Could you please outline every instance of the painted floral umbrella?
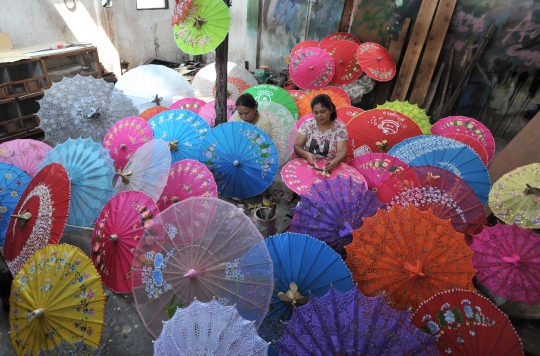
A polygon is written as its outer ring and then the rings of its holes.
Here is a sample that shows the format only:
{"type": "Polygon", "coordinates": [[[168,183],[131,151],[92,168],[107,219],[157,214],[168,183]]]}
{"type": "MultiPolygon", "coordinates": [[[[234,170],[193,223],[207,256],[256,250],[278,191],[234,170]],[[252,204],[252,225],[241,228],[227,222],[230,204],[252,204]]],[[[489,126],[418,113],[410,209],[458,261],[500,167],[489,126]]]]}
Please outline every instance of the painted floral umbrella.
{"type": "Polygon", "coordinates": [[[424,135],[430,135],[432,126],[430,122],[430,117],[426,114],[425,110],[421,108],[416,104],[412,104],[407,101],[401,101],[397,100],[392,102],[388,102],[388,101],[381,105],[377,105],[377,109],[388,109],[392,110],[397,111],[410,118],[415,122],[416,122],[421,129],[424,135]]]}
{"type": "Polygon", "coordinates": [[[282,105],[276,102],[270,102],[258,110],[270,119],[272,127],[272,132],[271,137],[275,145],[278,152],[279,161],[280,165],[284,164],[290,157],[294,149],[294,143],[291,147],[289,139],[291,131],[297,131],[295,124],[296,121],[290,112],[282,105]]]}
{"type": "Polygon", "coordinates": [[[187,110],[191,111],[195,113],[199,113],[202,108],[206,103],[206,102],[197,98],[185,98],[177,101],[172,104],[172,105],[168,108],[172,110],[174,109],[187,110]]]}
{"type": "MultiPolygon", "coordinates": [[[[215,128],[215,122],[217,115],[215,107],[217,101],[213,100],[204,105],[198,113],[203,119],[211,128],[215,128]]],[[[227,120],[231,120],[230,119],[236,111],[236,106],[235,101],[228,99],[227,102],[227,120]]]]}
{"type": "Polygon", "coordinates": [[[51,349],[64,340],[72,342],[81,341],[91,347],[99,347],[104,324],[105,296],[100,277],[90,259],[79,248],[66,244],[44,246],[36,251],[15,276],[11,289],[10,302],[10,335],[13,347],[19,355],[37,355],[40,349],[51,349]]]}
{"type": "Polygon", "coordinates": [[[436,294],[420,305],[412,317],[412,322],[424,332],[436,337],[438,350],[441,355],[475,355],[516,356],[524,354],[520,339],[507,316],[501,311],[488,299],[473,291],[457,289],[453,289],[436,294]]]}
{"type": "Polygon", "coordinates": [[[364,42],[358,46],[356,54],[361,68],[368,76],[377,81],[385,82],[390,80],[396,75],[396,64],[388,51],[382,45],[372,42],[364,42]]]}
{"type": "Polygon", "coordinates": [[[103,141],[102,146],[107,149],[108,149],[111,157],[114,161],[115,172],[122,171],[125,166],[137,149],[147,142],[154,139],[153,131],[146,121],[138,117],[127,117],[115,123],[107,133],[103,141]]]}
{"type": "Polygon", "coordinates": [[[227,5],[223,1],[217,0],[193,0],[187,9],[183,19],[174,25],[174,38],[178,46],[183,52],[194,55],[198,55],[205,54],[215,49],[224,40],[228,33],[231,21],[231,15],[227,5]]]}
{"type": "Polygon", "coordinates": [[[296,44],[291,51],[291,58],[293,57],[305,48],[310,47],[318,47],[319,43],[319,41],[313,40],[305,40],[307,41],[303,41],[296,44]]]}
{"type": "Polygon", "coordinates": [[[515,224],[523,228],[538,228],[540,225],[540,163],[533,163],[513,170],[505,174],[494,183],[489,195],[489,205],[495,215],[507,224],[515,224]]]}
{"type": "Polygon", "coordinates": [[[340,40],[322,44],[318,45],[330,54],[334,60],[335,68],[336,72],[330,83],[333,85],[342,85],[349,84],[359,78],[362,73],[357,57],[358,44],[357,43],[345,40],[340,40]]]}
{"type": "Polygon", "coordinates": [[[175,0],[175,4],[173,12],[172,23],[173,26],[179,24],[184,19],[188,12],[190,6],[193,0],[175,0]]]}
{"type": "Polygon", "coordinates": [[[215,298],[223,305],[235,305],[240,315],[258,327],[267,313],[274,285],[272,261],[262,236],[249,218],[234,205],[216,198],[193,197],[170,206],[160,213],[151,227],[146,230],[137,247],[133,264],[133,293],[137,309],[145,326],[156,339],[163,328],[162,322],[172,318],[178,307],[186,307],[196,299],[205,303],[215,298]]]}
{"type": "Polygon", "coordinates": [[[501,296],[513,303],[518,302],[528,303],[530,306],[540,300],[540,280],[538,276],[540,272],[540,237],[533,231],[521,228],[516,225],[504,225],[500,223],[491,227],[485,227],[479,234],[475,235],[470,247],[475,252],[473,256],[473,266],[478,270],[477,275],[478,283],[488,287],[495,296],[501,296]]]}
{"type": "Polygon", "coordinates": [[[355,36],[347,32],[335,32],[328,35],[321,40],[319,44],[320,47],[326,47],[328,44],[338,42],[345,41],[353,43],[357,45],[361,45],[361,41],[355,36]]]}
{"type": "Polygon", "coordinates": [[[342,106],[344,107],[337,108],[337,112],[338,118],[339,118],[346,124],[348,123],[356,117],[365,110],[351,106],[342,106]]]}
{"type": "Polygon", "coordinates": [[[465,134],[451,133],[444,133],[439,135],[450,138],[451,138],[464,144],[471,148],[481,159],[485,166],[487,167],[490,159],[486,149],[484,145],[477,139],[471,136],[465,134]]]}
{"type": "Polygon", "coordinates": [[[352,160],[349,164],[365,177],[368,190],[377,191],[384,181],[393,175],[406,169],[408,165],[399,159],[384,153],[370,153],[358,156],[352,160]]]}
{"type": "MultiPolygon", "coordinates": [[[[298,106],[298,104],[300,99],[304,98],[307,94],[307,93],[301,90],[288,90],[287,92],[292,96],[298,106]]],[[[299,113],[299,117],[301,117],[300,115],[299,113]]]]}
{"type": "Polygon", "coordinates": [[[163,330],[154,344],[154,356],[180,355],[187,350],[193,350],[197,353],[204,352],[213,355],[241,356],[246,355],[267,355],[269,344],[257,335],[257,330],[251,321],[242,318],[235,306],[225,306],[213,299],[206,304],[195,299],[187,308],[178,308],[171,319],[163,323],[163,330]],[[200,333],[199,330],[207,330],[208,332],[200,333]]]}
{"type": "Polygon", "coordinates": [[[277,343],[279,355],[303,356],[314,355],[418,355],[439,355],[434,337],[421,332],[410,320],[409,311],[397,311],[390,308],[385,301],[383,296],[369,297],[364,296],[355,287],[343,294],[331,287],[329,292],[322,297],[310,296],[307,304],[296,309],[291,320],[283,323],[284,335],[277,343]]]}
{"type": "Polygon", "coordinates": [[[142,235],[147,228],[152,225],[159,211],[156,205],[149,196],[144,193],[135,191],[119,192],[107,202],[98,217],[91,239],[92,252],[91,258],[106,287],[116,293],[126,293],[132,291],[131,278],[131,270],[135,249],[142,235]]]}
{"type": "Polygon", "coordinates": [[[439,219],[430,211],[423,212],[414,207],[393,206],[390,210],[379,210],[373,217],[365,218],[361,229],[353,231],[353,242],[345,247],[347,254],[346,263],[353,275],[354,280],[361,292],[368,296],[385,293],[392,306],[397,309],[415,308],[434,294],[452,288],[474,289],[472,281],[476,271],[472,266],[473,251],[466,245],[463,235],[455,231],[448,220],[439,219]]]}
{"type": "Polygon", "coordinates": [[[0,163],[0,246],[4,246],[4,240],[11,216],[22,194],[28,185],[31,179],[31,177],[24,171],[11,164],[4,163],[0,163]]]}
{"type": "Polygon", "coordinates": [[[335,73],[335,67],[333,59],[327,52],[320,48],[316,47],[308,47],[299,51],[292,58],[289,64],[289,73],[291,78],[296,85],[301,88],[311,90],[319,89],[327,85],[332,79],[335,73]]]}
{"type": "Polygon", "coordinates": [[[199,196],[204,197],[218,197],[216,184],[212,174],[204,164],[194,160],[185,159],[171,165],[169,172],[167,183],[157,203],[161,212],[173,204],[186,199],[199,196]]]}
{"type": "MultiPolygon", "coordinates": [[[[244,68],[232,62],[227,62],[227,89],[230,94],[229,99],[234,101],[246,90],[251,87],[258,85],[257,81],[251,73],[244,68]]],[[[193,80],[192,87],[195,92],[195,96],[208,102],[215,99],[216,85],[217,76],[216,73],[215,63],[211,63],[198,71],[193,80]]]]}
{"type": "Polygon", "coordinates": [[[0,144],[0,162],[12,164],[24,171],[32,178],[37,172],[37,166],[45,157],[46,153],[53,149],[49,145],[41,141],[30,139],[14,139],[0,144]]]}
{"type": "Polygon", "coordinates": [[[259,110],[265,110],[268,106],[272,102],[280,104],[284,106],[286,110],[288,110],[295,120],[298,120],[298,108],[296,102],[290,93],[284,89],[280,87],[275,85],[265,84],[260,84],[262,85],[257,85],[246,90],[244,93],[248,93],[252,95],[259,105],[259,110]]]}

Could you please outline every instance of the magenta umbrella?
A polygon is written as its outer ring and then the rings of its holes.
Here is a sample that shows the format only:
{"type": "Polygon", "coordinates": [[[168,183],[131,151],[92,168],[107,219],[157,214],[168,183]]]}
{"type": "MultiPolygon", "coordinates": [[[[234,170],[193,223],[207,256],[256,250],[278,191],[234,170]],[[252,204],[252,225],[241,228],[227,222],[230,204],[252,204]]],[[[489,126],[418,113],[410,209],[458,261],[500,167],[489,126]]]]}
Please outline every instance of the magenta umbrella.
{"type": "Polygon", "coordinates": [[[153,140],[153,132],[148,123],[139,117],[131,116],[118,121],[110,128],[105,137],[102,144],[103,147],[109,150],[111,158],[114,160],[114,165],[116,172],[122,171],[130,159],[138,148],[147,142],[153,140]]]}
{"type": "Polygon", "coordinates": [[[191,111],[195,113],[199,113],[203,106],[206,105],[206,102],[200,99],[196,98],[183,98],[173,103],[169,108],[171,110],[176,109],[187,110],[191,111]]]}
{"type": "Polygon", "coordinates": [[[349,164],[350,165],[363,175],[367,183],[368,189],[375,191],[382,185],[382,183],[392,175],[409,167],[406,163],[397,158],[385,153],[371,153],[358,156],[352,160],[349,164]]]}
{"type": "Polygon", "coordinates": [[[24,171],[31,177],[35,176],[38,164],[44,159],[48,151],[52,150],[52,147],[43,142],[31,139],[17,139],[0,144],[0,162],[11,164],[24,171]]]}
{"type": "Polygon", "coordinates": [[[335,73],[335,64],[333,59],[324,49],[316,47],[307,47],[297,52],[292,58],[289,64],[289,71],[291,78],[296,85],[303,89],[314,90],[319,89],[327,85],[332,79],[335,73]]]}
{"type": "MultiPolygon", "coordinates": [[[[212,128],[215,127],[216,112],[215,109],[215,99],[205,104],[200,111],[199,114],[212,128]]],[[[227,102],[227,120],[229,120],[236,110],[236,105],[235,101],[228,99],[227,102]]]]}
{"type": "Polygon", "coordinates": [[[479,283],[489,288],[495,296],[502,296],[512,302],[525,302],[531,305],[540,299],[540,253],[540,237],[533,231],[521,228],[516,225],[505,225],[500,223],[492,227],[485,227],[479,235],[474,235],[473,241],[470,246],[474,253],[472,260],[473,265],[477,270],[477,279],[479,283]]]}
{"type": "Polygon", "coordinates": [[[184,159],[171,165],[169,172],[167,183],[157,203],[161,212],[173,204],[191,197],[216,197],[218,196],[216,183],[212,174],[205,165],[197,161],[188,159],[184,159]]]}

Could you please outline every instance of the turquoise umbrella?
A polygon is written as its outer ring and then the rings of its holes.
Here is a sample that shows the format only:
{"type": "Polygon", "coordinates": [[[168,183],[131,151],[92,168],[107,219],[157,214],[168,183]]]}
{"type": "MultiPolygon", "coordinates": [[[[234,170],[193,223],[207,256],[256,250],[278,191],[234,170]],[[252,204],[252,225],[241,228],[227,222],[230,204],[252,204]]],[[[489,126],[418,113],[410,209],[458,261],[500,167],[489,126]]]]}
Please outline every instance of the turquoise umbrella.
{"type": "Polygon", "coordinates": [[[21,196],[31,179],[31,178],[26,172],[11,164],[5,163],[0,163],[0,246],[4,245],[5,234],[9,223],[10,218],[21,196]]]}

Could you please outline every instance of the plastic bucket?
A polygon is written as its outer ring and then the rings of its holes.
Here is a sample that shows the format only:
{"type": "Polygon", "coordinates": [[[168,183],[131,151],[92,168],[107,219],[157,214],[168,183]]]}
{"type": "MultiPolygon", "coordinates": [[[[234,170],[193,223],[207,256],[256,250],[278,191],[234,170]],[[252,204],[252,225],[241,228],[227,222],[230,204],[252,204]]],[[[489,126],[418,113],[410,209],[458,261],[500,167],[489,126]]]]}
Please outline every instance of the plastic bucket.
{"type": "Polygon", "coordinates": [[[275,234],[276,219],[276,215],[269,219],[265,219],[265,216],[270,212],[271,208],[267,207],[262,207],[254,210],[252,218],[253,223],[264,238],[275,234]]]}

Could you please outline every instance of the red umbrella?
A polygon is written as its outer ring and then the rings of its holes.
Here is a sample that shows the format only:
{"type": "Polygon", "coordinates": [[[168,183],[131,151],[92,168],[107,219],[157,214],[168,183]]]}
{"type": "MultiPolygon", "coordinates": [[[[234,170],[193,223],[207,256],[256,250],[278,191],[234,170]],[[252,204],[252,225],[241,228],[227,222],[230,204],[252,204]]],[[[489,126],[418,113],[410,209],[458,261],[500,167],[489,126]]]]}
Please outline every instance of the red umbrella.
{"type": "Polygon", "coordinates": [[[439,136],[449,137],[466,145],[474,151],[481,159],[486,167],[489,163],[489,156],[485,147],[479,140],[474,137],[465,134],[453,133],[444,133],[439,136]]]}
{"type": "Polygon", "coordinates": [[[151,197],[144,193],[136,191],[128,191],[119,193],[109,200],[98,216],[91,240],[92,252],[91,257],[106,287],[117,293],[123,293],[130,292],[132,288],[131,270],[135,249],[145,229],[153,224],[154,218],[158,213],[158,209],[151,197]]]}
{"type": "Polygon", "coordinates": [[[316,47],[308,47],[301,50],[295,55],[292,58],[289,64],[289,71],[291,78],[296,85],[301,88],[311,90],[322,88],[330,82],[335,73],[335,67],[333,59],[327,52],[320,48],[316,47]]]}
{"type": "Polygon", "coordinates": [[[68,214],[70,199],[70,181],[66,170],[60,163],[51,163],[39,171],[29,183],[15,208],[6,233],[3,255],[12,274],[16,275],[30,257],[38,250],[49,244],[56,244],[62,235],[68,214]]]}
{"type": "Polygon", "coordinates": [[[376,192],[385,180],[409,167],[406,163],[397,158],[385,153],[370,153],[368,154],[360,155],[352,160],[349,164],[365,177],[368,189],[376,192]]]}
{"type": "Polygon", "coordinates": [[[360,45],[361,41],[355,36],[349,33],[345,32],[336,32],[329,35],[322,39],[319,45],[321,47],[323,47],[330,43],[334,42],[345,41],[351,42],[360,45]]]}
{"type": "Polygon", "coordinates": [[[357,43],[346,41],[333,41],[321,46],[320,47],[326,50],[331,55],[334,60],[335,68],[336,73],[329,84],[340,85],[349,84],[358,78],[362,73],[356,54],[358,47],[357,43]]]}
{"type": "Polygon", "coordinates": [[[319,44],[319,42],[315,40],[308,40],[300,42],[299,43],[295,45],[291,51],[291,58],[295,56],[299,52],[305,48],[310,47],[317,47],[319,44]]]}
{"type": "Polygon", "coordinates": [[[373,109],[361,113],[348,123],[346,127],[349,135],[349,142],[348,161],[350,161],[359,155],[372,152],[387,152],[395,145],[408,138],[416,136],[422,135],[422,132],[418,125],[410,118],[396,111],[384,109],[373,109]]]}
{"type": "Polygon", "coordinates": [[[337,114],[340,119],[346,124],[348,123],[357,116],[365,110],[351,106],[345,106],[343,107],[337,108],[337,114]]]}
{"type": "Polygon", "coordinates": [[[396,65],[390,53],[382,46],[376,43],[371,42],[367,42],[360,45],[357,50],[357,57],[362,69],[368,76],[377,81],[389,81],[395,76],[396,70],[396,65]]]}
{"type": "Polygon", "coordinates": [[[176,0],[176,3],[173,12],[172,23],[173,27],[174,25],[178,25],[184,19],[193,0],[176,0]]]}
{"type": "Polygon", "coordinates": [[[381,184],[377,192],[378,199],[384,204],[391,205],[414,206],[423,211],[431,210],[434,215],[442,219],[450,219],[455,230],[466,234],[475,234],[480,232],[487,223],[487,219],[483,206],[472,189],[458,176],[442,168],[431,166],[413,166],[391,176],[381,184]]]}
{"type": "Polygon", "coordinates": [[[523,355],[523,349],[518,335],[506,315],[497,308],[491,301],[475,292],[461,289],[453,289],[436,294],[419,306],[412,318],[412,322],[423,331],[437,337],[437,345],[441,355],[449,354],[456,355],[478,355],[503,356],[523,355]]]}

